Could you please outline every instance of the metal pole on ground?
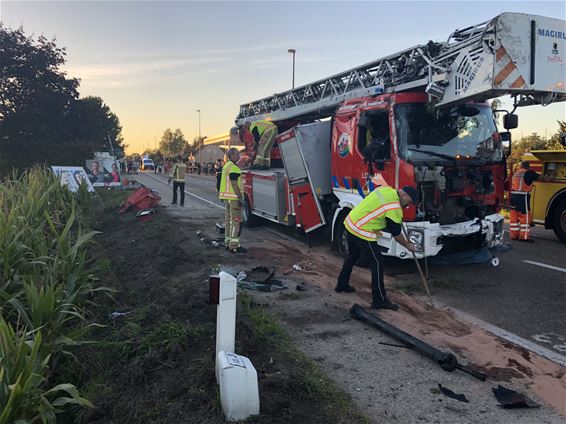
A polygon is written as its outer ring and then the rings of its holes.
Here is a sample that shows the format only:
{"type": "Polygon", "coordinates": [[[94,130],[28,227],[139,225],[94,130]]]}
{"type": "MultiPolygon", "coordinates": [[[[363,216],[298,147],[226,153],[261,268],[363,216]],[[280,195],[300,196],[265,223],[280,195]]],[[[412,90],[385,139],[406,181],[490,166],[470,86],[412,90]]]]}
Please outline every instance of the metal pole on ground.
{"type": "MultiPolygon", "coordinates": [[[[425,277],[419,262],[414,251],[411,251],[414,260],[420,276],[421,280],[429,299],[431,308],[432,307],[434,307],[434,302],[425,277]]],[[[401,225],[402,230],[403,234],[407,241],[410,241],[406,230],[404,225],[401,225]]]]}

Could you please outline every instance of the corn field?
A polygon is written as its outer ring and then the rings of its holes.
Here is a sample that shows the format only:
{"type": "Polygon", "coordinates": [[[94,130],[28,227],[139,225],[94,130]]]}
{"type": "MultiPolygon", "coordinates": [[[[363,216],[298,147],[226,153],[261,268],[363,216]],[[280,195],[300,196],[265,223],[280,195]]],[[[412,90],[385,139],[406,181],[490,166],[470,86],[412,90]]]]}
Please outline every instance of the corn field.
{"type": "Polygon", "coordinates": [[[90,407],[90,402],[81,396],[73,384],[53,384],[58,360],[65,356],[73,356],[73,350],[88,342],[85,338],[91,325],[85,318],[85,308],[93,299],[95,292],[108,290],[97,286],[92,264],[88,255],[88,247],[95,233],[83,229],[83,213],[90,205],[90,196],[86,189],[74,194],[62,187],[56,177],[44,168],[35,168],[20,176],[13,176],[0,183],[0,419],[0,423],[55,423],[58,414],[76,405],[90,407]]]}

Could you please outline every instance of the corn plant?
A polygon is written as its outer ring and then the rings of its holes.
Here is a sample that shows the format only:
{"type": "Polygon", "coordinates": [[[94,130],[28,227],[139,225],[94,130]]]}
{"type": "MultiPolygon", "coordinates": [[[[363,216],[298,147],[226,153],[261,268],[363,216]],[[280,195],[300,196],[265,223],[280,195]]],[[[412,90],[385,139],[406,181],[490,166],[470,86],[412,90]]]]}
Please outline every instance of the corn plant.
{"type": "Polygon", "coordinates": [[[20,176],[14,175],[0,184],[0,360],[0,424],[11,422],[56,422],[55,415],[70,403],[89,407],[88,401],[80,397],[75,387],[66,383],[49,389],[49,377],[61,354],[70,353],[69,349],[91,342],[85,340],[88,330],[93,324],[87,322],[83,313],[96,291],[109,292],[107,288],[97,287],[92,264],[88,255],[89,244],[96,233],[81,228],[81,206],[88,208],[90,195],[85,188],[76,196],[60,184],[57,178],[45,169],[35,168],[20,176]]]}
{"type": "Polygon", "coordinates": [[[86,407],[92,407],[91,403],[80,396],[76,388],[70,384],[63,384],[47,389],[45,387],[45,374],[47,373],[50,356],[41,357],[40,350],[42,343],[41,331],[31,336],[24,331],[18,335],[10,325],[0,318],[0,411],[0,424],[17,423],[56,423],[56,414],[62,412],[64,406],[74,404],[86,407]]]}

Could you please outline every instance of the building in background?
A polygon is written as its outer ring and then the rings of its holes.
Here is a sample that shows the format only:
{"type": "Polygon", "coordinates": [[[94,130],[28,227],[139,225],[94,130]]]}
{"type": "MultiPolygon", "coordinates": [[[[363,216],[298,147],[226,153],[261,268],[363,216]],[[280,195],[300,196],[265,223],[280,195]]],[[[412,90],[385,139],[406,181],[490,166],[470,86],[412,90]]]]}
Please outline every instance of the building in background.
{"type": "Polygon", "coordinates": [[[199,152],[200,154],[200,162],[208,162],[215,161],[218,159],[225,159],[225,154],[228,149],[232,147],[236,147],[241,151],[244,147],[243,143],[238,143],[235,145],[231,145],[230,142],[229,132],[225,132],[217,135],[205,138],[203,144],[195,156],[195,160],[199,160],[199,152]]]}

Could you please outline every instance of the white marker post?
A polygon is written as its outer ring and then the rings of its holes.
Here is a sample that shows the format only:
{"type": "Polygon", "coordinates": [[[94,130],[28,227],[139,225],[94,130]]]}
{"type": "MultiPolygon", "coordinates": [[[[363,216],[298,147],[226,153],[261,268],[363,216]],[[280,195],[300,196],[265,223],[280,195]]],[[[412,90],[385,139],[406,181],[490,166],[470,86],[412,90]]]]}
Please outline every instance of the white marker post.
{"type": "Polygon", "coordinates": [[[219,351],[234,352],[235,348],[236,305],[237,289],[237,279],[231,275],[225,272],[220,272],[219,296],[217,310],[216,348],[216,363],[215,370],[217,382],[220,383],[219,378],[218,355],[219,351]]]}
{"type": "Polygon", "coordinates": [[[259,396],[257,372],[249,359],[234,353],[235,345],[236,310],[237,290],[237,279],[226,272],[220,272],[218,276],[210,277],[210,303],[217,303],[217,316],[216,361],[215,372],[217,381],[220,387],[220,398],[223,411],[227,421],[237,421],[244,420],[250,416],[259,414],[259,396]]]}

